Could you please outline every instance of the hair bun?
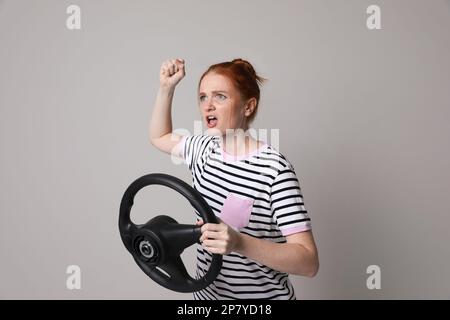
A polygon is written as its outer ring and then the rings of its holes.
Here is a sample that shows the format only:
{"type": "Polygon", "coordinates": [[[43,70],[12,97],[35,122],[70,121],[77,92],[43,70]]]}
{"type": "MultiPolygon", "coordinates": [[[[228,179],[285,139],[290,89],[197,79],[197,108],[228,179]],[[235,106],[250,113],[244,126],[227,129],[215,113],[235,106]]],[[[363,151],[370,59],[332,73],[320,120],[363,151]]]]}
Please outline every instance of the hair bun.
{"type": "Polygon", "coordinates": [[[237,58],[232,60],[232,63],[244,66],[251,75],[256,78],[256,73],[252,65],[247,61],[240,58],[237,58]]]}

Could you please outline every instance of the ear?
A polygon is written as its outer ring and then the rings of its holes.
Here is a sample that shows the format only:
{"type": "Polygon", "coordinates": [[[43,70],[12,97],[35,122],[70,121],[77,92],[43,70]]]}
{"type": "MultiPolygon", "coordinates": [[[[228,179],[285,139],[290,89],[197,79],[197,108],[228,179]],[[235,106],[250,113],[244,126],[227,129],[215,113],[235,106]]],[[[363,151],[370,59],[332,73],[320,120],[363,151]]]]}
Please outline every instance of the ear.
{"type": "Polygon", "coordinates": [[[257,103],[257,102],[256,98],[253,97],[249,99],[245,105],[244,112],[245,116],[250,116],[254,111],[256,107],[257,103]]]}

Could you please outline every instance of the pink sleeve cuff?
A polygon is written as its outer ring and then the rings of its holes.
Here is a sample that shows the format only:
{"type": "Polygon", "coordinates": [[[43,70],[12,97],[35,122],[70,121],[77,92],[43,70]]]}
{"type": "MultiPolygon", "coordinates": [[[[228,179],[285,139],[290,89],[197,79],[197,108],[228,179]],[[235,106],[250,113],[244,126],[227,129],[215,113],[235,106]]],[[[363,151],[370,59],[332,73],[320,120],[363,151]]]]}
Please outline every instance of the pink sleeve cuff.
{"type": "Polygon", "coordinates": [[[280,230],[283,236],[287,236],[293,234],[307,231],[312,229],[311,224],[307,224],[299,226],[280,230]]]}

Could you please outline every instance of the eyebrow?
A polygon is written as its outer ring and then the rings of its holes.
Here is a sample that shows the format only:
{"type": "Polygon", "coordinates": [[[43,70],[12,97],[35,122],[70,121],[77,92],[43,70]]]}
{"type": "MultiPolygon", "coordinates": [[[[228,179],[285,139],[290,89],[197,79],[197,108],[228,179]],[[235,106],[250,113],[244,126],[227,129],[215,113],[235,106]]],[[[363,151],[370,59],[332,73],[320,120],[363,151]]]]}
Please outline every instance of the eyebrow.
{"type": "MultiPolygon", "coordinates": [[[[214,90],[214,91],[211,92],[214,93],[224,93],[228,94],[228,92],[227,91],[217,90],[219,91],[214,90]]],[[[199,95],[204,94],[206,94],[204,92],[200,92],[199,95]]]]}

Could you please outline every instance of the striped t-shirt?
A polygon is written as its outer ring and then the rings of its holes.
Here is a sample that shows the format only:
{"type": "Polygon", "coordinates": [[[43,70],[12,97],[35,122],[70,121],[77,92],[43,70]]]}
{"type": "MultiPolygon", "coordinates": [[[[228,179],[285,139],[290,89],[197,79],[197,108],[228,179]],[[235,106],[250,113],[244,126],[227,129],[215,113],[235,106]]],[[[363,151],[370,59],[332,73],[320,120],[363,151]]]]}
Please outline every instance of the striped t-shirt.
{"type": "MultiPolygon", "coordinates": [[[[210,135],[189,135],[183,137],[178,147],[185,162],[191,171],[193,179],[193,187],[200,192],[214,213],[229,225],[240,232],[257,238],[280,243],[286,243],[285,236],[311,229],[311,221],[305,208],[299,183],[292,165],[282,154],[267,144],[245,156],[231,156],[223,150],[221,137],[210,135]]],[[[223,262],[221,270],[214,282],[204,289],[193,293],[195,300],[258,299],[296,300],[296,296],[288,274],[271,268],[232,251],[229,255],[223,255],[223,262]]],[[[197,261],[196,278],[202,277],[210,267],[212,254],[205,249],[197,243],[197,261]]],[[[200,214],[195,210],[197,221],[201,218],[200,214]]]]}

